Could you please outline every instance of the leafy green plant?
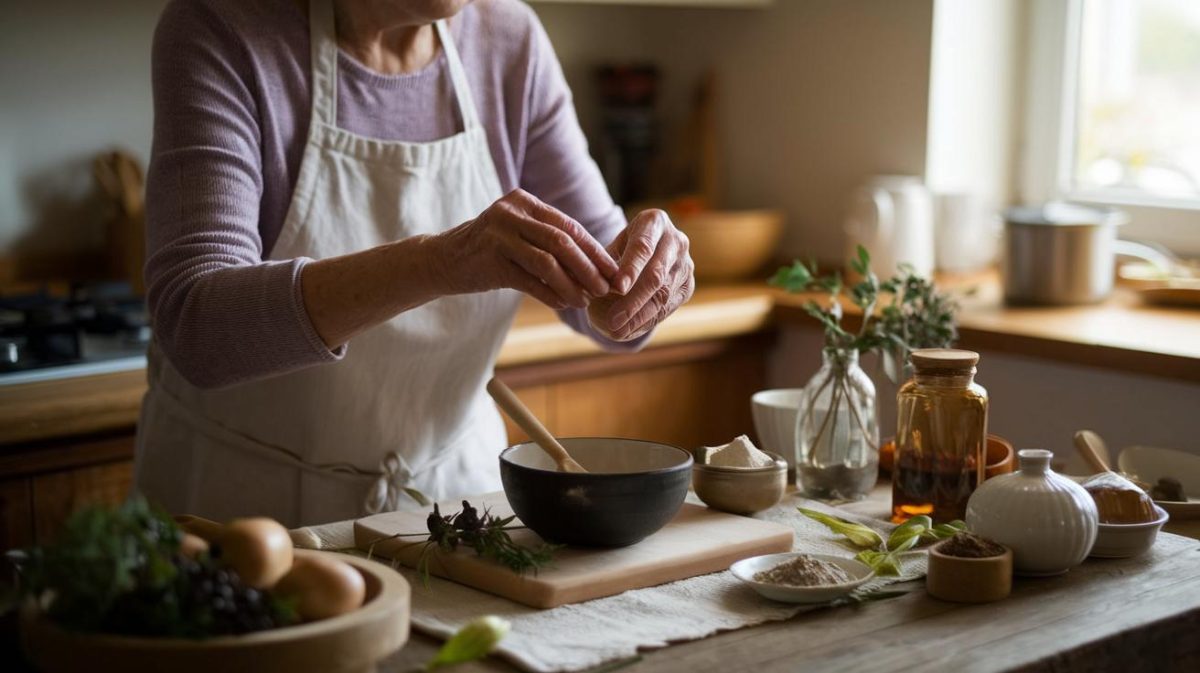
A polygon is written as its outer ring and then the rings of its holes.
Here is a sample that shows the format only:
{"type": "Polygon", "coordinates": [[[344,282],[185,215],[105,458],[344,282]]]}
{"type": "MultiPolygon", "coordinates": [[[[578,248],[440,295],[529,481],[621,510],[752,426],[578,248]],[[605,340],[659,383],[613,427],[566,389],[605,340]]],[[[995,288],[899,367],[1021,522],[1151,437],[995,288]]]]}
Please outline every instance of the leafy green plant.
{"type": "Polygon", "coordinates": [[[825,292],[830,295],[826,305],[812,300],[805,303],[805,311],[825,327],[825,349],[837,351],[879,352],[884,360],[885,370],[892,381],[897,381],[912,349],[948,347],[958,338],[954,316],[958,307],[949,296],[939,291],[931,281],[916,274],[910,265],[900,265],[898,275],[881,281],[870,268],[870,255],[864,247],[858,245],[855,259],[850,260],[850,268],[862,279],[848,287],[839,273],[818,276],[817,264],[798,261],[779,269],[769,282],[792,293],[825,292]],[[860,310],[863,316],[858,331],[850,332],[843,327],[843,297],[860,310]]]}
{"type": "Polygon", "coordinates": [[[886,541],[875,531],[867,526],[849,521],[814,510],[800,507],[799,511],[806,516],[827,526],[833,532],[844,536],[854,545],[863,549],[854,558],[871,567],[879,576],[897,576],[901,574],[900,554],[913,548],[921,543],[945,539],[967,529],[965,523],[960,520],[935,525],[930,517],[923,515],[915,516],[893,529],[886,541]]]}
{"type": "Polygon", "coordinates": [[[244,585],[233,571],[223,568],[205,552],[192,559],[181,554],[182,531],[168,515],[135,496],[116,508],[94,507],[72,514],[53,544],[38,546],[15,555],[19,578],[14,605],[24,600],[39,601],[52,621],[70,630],[144,636],[197,638],[249,632],[291,624],[297,620],[292,604],[244,585]]]}

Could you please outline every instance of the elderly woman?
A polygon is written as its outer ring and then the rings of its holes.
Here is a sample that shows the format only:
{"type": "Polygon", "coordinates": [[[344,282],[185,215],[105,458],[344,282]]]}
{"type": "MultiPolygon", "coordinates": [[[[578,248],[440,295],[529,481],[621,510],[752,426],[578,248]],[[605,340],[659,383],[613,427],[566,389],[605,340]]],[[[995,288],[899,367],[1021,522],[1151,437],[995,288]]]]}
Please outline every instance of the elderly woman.
{"type": "Polygon", "coordinates": [[[153,50],[155,129],[148,184],[149,300],[156,335],[139,434],[137,484],[144,493],[170,508],[220,519],[258,513],[297,526],[412,505],[412,488],[438,499],[499,489],[497,453],[505,444],[504,426],[483,388],[523,292],[557,310],[562,320],[610,350],[636,350],[651,329],[690,297],[694,283],[686,239],[661,211],[643,211],[626,224],[590,157],[559,65],[538,19],[518,0],[174,0],[160,19],[153,50]],[[592,323],[585,308],[609,293],[621,296],[592,323]]]}

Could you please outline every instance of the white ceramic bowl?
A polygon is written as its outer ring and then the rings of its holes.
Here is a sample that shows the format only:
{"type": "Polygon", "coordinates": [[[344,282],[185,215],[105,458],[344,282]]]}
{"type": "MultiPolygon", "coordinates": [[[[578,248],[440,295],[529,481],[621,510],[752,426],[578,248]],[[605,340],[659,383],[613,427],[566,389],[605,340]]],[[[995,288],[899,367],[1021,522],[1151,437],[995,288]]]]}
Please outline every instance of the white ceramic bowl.
{"type": "Polygon", "coordinates": [[[1113,524],[1099,523],[1096,540],[1090,552],[1090,557],[1105,558],[1128,558],[1143,554],[1153,546],[1159,531],[1169,518],[1168,514],[1163,508],[1156,505],[1155,510],[1158,515],[1155,521],[1135,524],[1113,524]]]}
{"type": "Polygon", "coordinates": [[[791,603],[825,603],[847,595],[874,577],[874,572],[866,565],[851,558],[822,554],[808,554],[808,555],[837,565],[854,579],[841,584],[809,587],[796,587],[758,582],[754,580],[754,575],[802,554],[797,552],[764,555],[748,558],[734,563],[729,570],[740,580],[751,586],[760,595],[773,600],[791,603]]]}
{"type": "Polygon", "coordinates": [[[756,432],[763,449],[783,456],[787,463],[790,471],[794,473],[796,424],[802,392],[801,388],[763,390],[752,395],[752,412],[756,432]]]}

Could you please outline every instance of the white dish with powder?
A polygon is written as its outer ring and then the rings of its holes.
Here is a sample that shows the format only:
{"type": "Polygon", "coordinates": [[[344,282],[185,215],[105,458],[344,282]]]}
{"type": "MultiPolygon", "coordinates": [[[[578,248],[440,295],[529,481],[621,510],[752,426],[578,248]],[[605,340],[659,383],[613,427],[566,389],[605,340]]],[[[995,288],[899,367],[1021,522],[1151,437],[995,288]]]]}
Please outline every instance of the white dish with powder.
{"type": "Polygon", "coordinates": [[[825,554],[806,554],[799,552],[788,552],[751,557],[734,563],[730,568],[730,572],[737,578],[750,586],[760,595],[773,600],[791,603],[825,603],[847,595],[874,577],[874,572],[866,565],[854,559],[825,554]],[[825,561],[836,565],[852,578],[850,581],[837,584],[812,586],[796,586],[768,583],[756,581],[754,577],[757,573],[768,570],[799,556],[807,556],[825,561]]]}

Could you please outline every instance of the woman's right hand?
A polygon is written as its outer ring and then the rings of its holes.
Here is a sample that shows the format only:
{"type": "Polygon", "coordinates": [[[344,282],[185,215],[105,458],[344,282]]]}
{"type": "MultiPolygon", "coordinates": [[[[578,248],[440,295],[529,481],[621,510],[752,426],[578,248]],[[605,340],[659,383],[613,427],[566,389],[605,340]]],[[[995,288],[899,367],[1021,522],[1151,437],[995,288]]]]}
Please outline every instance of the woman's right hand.
{"type": "Polygon", "coordinates": [[[523,190],[516,189],[495,202],[476,218],[430,239],[437,252],[432,262],[443,286],[453,293],[471,293],[511,287],[530,295],[556,310],[572,307],[585,308],[592,298],[605,296],[619,267],[608,252],[579,223],[523,190]]]}

